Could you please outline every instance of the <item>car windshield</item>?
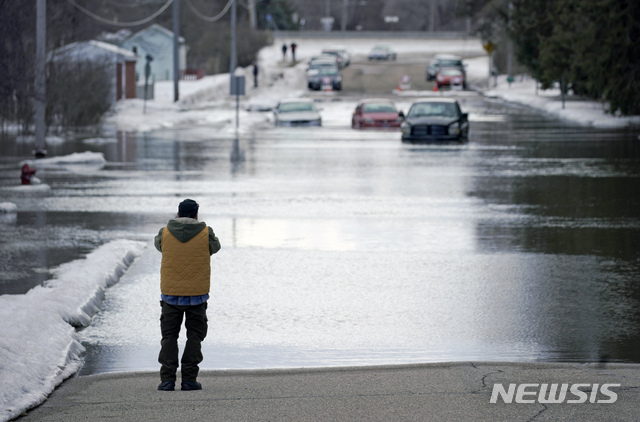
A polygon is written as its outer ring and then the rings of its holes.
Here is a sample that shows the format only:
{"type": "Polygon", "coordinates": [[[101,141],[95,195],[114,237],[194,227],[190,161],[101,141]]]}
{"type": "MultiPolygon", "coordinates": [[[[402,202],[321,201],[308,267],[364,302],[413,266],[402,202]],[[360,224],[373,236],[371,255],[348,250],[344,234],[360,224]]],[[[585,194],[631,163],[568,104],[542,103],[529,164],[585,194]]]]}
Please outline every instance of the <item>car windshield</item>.
{"type": "Polygon", "coordinates": [[[293,103],[284,103],[279,106],[279,112],[283,113],[290,112],[297,112],[314,111],[313,104],[303,102],[297,103],[291,102],[293,103]]]}
{"type": "Polygon", "coordinates": [[[310,67],[310,69],[321,69],[326,68],[333,69],[337,67],[335,62],[316,62],[318,63],[313,63],[310,67]]]}
{"type": "Polygon", "coordinates": [[[385,52],[390,49],[386,46],[375,46],[373,49],[374,52],[385,52]]]}
{"type": "Polygon", "coordinates": [[[463,67],[462,61],[460,60],[456,60],[446,59],[444,60],[440,60],[439,64],[440,64],[441,67],[463,67]]]}
{"type": "Polygon", "coordinates": [[[412,106],[407,115],[407,117],[421,117],[425,116],[448,117],[458,117],[458,113],[455,104],[449,103],[417,103],[412,106]]]}
{"type": "Polygon", "coordinates": [[[388,103],[368,103],[363,105],[363,113],[396,113],[396,109],[392,104],[388,103]]]}
{"type": "Polygon", "coordinates": [[[318,68],[320,76],[321,75],[334,75],[338,74],[338,70],[335,66],[327,67],[329,66],[325,67],[318,68]]]}
{"type": "Polygon", "coordinates": [[[445,75],[446,76],[458,76],[462,75],[462,72],[460,71],[461,70],[448,68],[446,69],[441,70],[441,74],[445,75]]]}

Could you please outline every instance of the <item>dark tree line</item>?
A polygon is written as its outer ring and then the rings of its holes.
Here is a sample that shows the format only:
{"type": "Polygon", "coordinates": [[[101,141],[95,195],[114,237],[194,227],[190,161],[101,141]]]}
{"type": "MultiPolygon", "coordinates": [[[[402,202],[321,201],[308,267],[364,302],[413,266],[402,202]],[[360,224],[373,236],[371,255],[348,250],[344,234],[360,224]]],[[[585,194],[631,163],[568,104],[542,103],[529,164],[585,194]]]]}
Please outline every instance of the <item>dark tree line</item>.
{"type": "Polygon", "coordinates": [[[609,112],[625,115],[640,115],[640,2],[635,0],[468,0],[461,5],[465,12],[477,18],[479,32],[484,39],[493,41],[503,33],[514,42],[516,57],[545,88],[563,80],[574,93],[609,103],[609,112]]]}
{"type": "MultiPolygon", "coordinates": [[[[269,3],[288,3],[288,8],[298,15],[298,26],[301,19],[305,19],[304,30],[322,30],[320,18],[328,15],[334,18],[333,30],[340,30],[344,22],[346,30],[381,31],[465,31],[467,27],[465,18],[457,13],[457,1],[447,0],[348,0],[345,5],[345,0],[264,0],[256,4],[269,3]],[[389,23],[385,21],[385,16],[398,16],[398,23],[389,23]]],[[[297,27],[284,29],[299,29],[297,27]]]]}

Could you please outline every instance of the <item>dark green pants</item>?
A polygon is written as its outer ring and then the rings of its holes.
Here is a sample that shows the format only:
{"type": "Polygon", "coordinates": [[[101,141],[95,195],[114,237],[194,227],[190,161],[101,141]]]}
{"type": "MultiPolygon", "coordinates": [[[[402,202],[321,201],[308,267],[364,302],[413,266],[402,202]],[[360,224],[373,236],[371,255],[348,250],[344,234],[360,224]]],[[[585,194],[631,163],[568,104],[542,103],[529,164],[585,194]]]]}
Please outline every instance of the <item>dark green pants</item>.
{"type": "Polygon", "coordinates": [[[174,306],[161,301],[162,311],[160,321],[162,337],[160,351],[158,360],[161,365],[160,375],[161,381],[176,381],[176,374],[178,367],[178,338],[184,316],[187,339],[181,362],[182,381],[195,381],[198,375],[199,365],[202,361],[201,342],[206,338],[208,327],[208,322],[206,314],[207,303],[195,306],[174,306]]]}

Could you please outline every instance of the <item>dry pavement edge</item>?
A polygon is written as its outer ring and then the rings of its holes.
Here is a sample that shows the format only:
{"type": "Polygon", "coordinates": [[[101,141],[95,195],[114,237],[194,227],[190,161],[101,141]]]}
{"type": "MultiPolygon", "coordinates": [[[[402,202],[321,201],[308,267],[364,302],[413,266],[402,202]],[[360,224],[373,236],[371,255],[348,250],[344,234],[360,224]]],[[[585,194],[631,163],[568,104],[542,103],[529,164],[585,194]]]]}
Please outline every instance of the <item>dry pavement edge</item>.
{"type": "MultiPolygon", "coordinates": [[[[618,364],[458,362],[384,366],[257,370],[202,370],[198,379],[203,385],[202,391],[179,391],[167,392],[156,390],[159,381],[158,372],[124,372],[72,377],[59,386],[44,403],[18,418],[19,422],[36,421],[166,421],[189,420],[214,421],[550,421],[640,421],[640,364],[618,364]],[[501,384],[507,389],[510,383],[521,384],[565,383],[572,384],[621,384],[611,389],[617,396],[615,403],[566,403],[554,404],[528,403],[490,403],[494,383],[501,384]]],[[[598,393],[597,400],[610,398],[598,393]]],[[[567,399],[577,398],[567,393],[567,399]]],[[[526,391],[536,391],[535,386],[526,391]]]]}

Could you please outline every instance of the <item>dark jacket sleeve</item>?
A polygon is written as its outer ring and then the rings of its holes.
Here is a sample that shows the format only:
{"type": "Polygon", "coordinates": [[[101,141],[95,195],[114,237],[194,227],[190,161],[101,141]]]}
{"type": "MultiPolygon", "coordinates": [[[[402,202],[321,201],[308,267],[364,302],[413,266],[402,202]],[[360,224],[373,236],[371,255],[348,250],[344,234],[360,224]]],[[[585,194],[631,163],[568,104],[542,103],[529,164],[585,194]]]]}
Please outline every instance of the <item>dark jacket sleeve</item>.
{"type": "Polygon", "coordinates": [[[154,244],[157,250],[161,252],[162,252],[161,242],[162,240],[162,235],[164,228],[165,227],[161,228],[158,234],[158,235],[155,236],[154,240],[154,244]]]}
{"type": "Polygon", "coordinates": [[[219,251],[221,247],[219,240],[215,235],[214,231],[210,226],[209,228],[209,247],[210,255],[212,255],[219,251]]]}

